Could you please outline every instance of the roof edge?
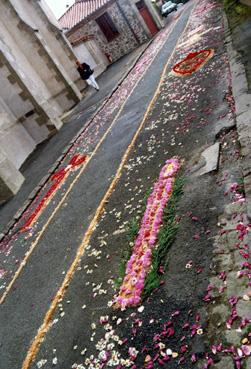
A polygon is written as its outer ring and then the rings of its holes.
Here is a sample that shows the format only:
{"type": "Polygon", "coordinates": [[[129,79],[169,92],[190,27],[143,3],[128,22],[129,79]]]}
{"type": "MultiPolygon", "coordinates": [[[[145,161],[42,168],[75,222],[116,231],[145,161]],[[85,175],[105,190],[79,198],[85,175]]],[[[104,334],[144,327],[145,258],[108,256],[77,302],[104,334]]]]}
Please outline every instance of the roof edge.
{"type": "Polygon", "coordinates": [[[85,18],[80,21],[71,28],[66,31],[66,35],[70,35],[71,34],[77,29],[81,26],[87,23],[95,17],[98,13],[102,11],[107,7],[113,3],[114,3],[118,0],[108,0],[107,3],[102,6],[85,18]]]}

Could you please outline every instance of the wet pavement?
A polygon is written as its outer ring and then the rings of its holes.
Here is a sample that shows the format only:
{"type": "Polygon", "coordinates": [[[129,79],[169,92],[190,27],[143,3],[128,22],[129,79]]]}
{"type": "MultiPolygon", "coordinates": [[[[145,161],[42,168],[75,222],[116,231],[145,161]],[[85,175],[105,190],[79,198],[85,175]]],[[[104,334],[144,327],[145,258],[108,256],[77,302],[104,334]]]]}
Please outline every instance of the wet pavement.
{"type": "MultiPolygon", "coordinates": [[[[241,341],[230,351],[230,339],[225,337],[225,320],[219,326],[216,315],[211,322],[210,310],[221,303],[219,296],[213,301],[212,286],[208,287],[210,279],[221,272],[219,280],[226,280],[229,271],[228,256],[222,259],[220,265],[214,258],[216,237],[226,233],[227,222],[222,219],[228,205],[234,202],[241,207],[239,218],[234,212],[230,214],[232,231],[238,236],[239,231],[246,236],[249,231],[245,216],[245,200],[236,193],[242,177],[239,161],[240,157],[238,139],[234,126],[235,112],[231,91],[231,77],[224,43],[223,10],[215,0],[189,1],[175,17],[170,25],[159,34],[100,114],[75,142],[51,183],[57,184],[56,179],[62,180],[46,204],[37,215],[29,230],[23,229],[50,190],[50,183],[46,186],[6,239],[0,245],[2,306],[0,311],[1,327],[1,368],[50,368],[97,369],[105,367],[157,368],[165,365],[172,369],[182,367],[188,369],[196,367],[213,368],[214,363],[230,359],[229,363],[215,368],[233,369],[236,362],[245,362],[237,351],[241,341]],[[111,306],[116,292],[113,286],[119,274],[122,253],[128,249],[128,228],[132,220],[140,222],[144,211],[146,195],[155,183],[166,160],[178,156],[182,167],[179,173],[185,181],[182,198],[176,205],[174,218],[178,229],[174,242],[169,244],[158,270],[160,284],[140,306],[121,311],[111,306]],[[204,66],[188,76],[176,76],[171,68],[191,52],[214,49],[214,56],[206,61],[204,66]],[[221,146],[218,170],[199,176],[199,170],[206,164],[200,154],[217,140],[221,146]],[[214,322],[219,332],[215,338],[210,331],[214,322]],[[220,343],[224,343],[225,352],[217,346],[213,352],[211,345],[220,343]],[[73,158],[84,160],[74,167],[71,163],[73,158]]],[[[232,284],[230,292],[225,284],[219,294],[226,292],[225,302],[227,310],[225,319],[234,312],[238,299],[232,298],[228,307],[228,297],[235,293],[236,285],[232,284]]],[[[248,256],[246,248],[240,255],[246,261],[248,256]]],[[[232,321],[229,332],[236,331],[232,321]]],[[[238,316],[245,319],[244,311],[238,316]]],[[[242,246],[238,243],[238,252],[242,246]]]]}
{"type": "Polygon", "coordinates": [[[97,79],[100,85],[100,90],[98,93],[90,88],[85,91],[85,97],[80,103],[66,115],[64,119],[64,124],[61,130],[47,141],[39,145],[22,166],[20,170],[25,177],[25,181],[17,195],[4,204],[0,206],[0,234],[5,230],[8,223],[11,222],[14,216],[23,205],[28,197],[51,168],[56,161],[61,155],[65,148],[70,142],[88,123],[91,118],[102,104],[103,104],[109,95],[118,84],[123,76],[129,71],[135,61],[147,46],[146,43],[136,50],[122,58],[111,66],[97,79]]]}

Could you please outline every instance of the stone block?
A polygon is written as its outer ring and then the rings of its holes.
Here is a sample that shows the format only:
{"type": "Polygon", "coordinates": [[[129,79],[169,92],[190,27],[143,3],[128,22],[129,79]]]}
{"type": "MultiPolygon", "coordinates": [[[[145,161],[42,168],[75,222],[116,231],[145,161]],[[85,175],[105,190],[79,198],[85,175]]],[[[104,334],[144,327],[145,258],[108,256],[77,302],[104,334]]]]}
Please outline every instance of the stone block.
{"type": "MultiPolygon", "coordinates": [[[[249,219],[251,219],[251,175],[249,174],[244,177],[244,183],[246,199],[247,213],[249,219]]],[[[251,166],[249,166],[249,170],[251,171],[251,166]]]]}
{"type": "MultiPolygon", "coordinates": [[[[246,293],[247,289],[247,277],[237,278],[237,271],[236,271],[228,273],[226,281],[227,283],[227,290],[226,288],[227,297],[230,297],[235,295],[241,297],[246,293]]],[[[239,270],[241,268],[236,268],[236,270],[239,270]]]]}
{"type": "Polygon", "coordinates": [[[245,205],[243,203],[239,203],[237,202],[235,203],[231,203],[227,205],[226,205],[225,209],[225,213],[229,216],[231,216],[235,214],[243,213],[245,210],[245,205]]]}
{"type": "Polygon", "coordinates": [[[240,346],[243,334],[243,332],[239,332],[235,329],[229,329],[231,330],[226,330],[225,337],[226,335],[226,339],[229,345],[240,346]]]}
{"type": "Polygon", "coordinates": [[[47,181],[48,181],[51,176],[50,172],[49,174],[48,172],[41,180],[38,185],[39,188],[40,186],[40,188],[44,186],[47,181]]]}
{"type": "Polygon", "coordinates": [[[20,167],[29,155],[35,148],[35,142],[29,134],[25,129],[22,124],[15,123],[9,114],[5,112],[0,112],[0,145],[1,151],[6,158],[13,164],[15,168],[19,169],[20,167]]]}
{"type": "Polygon", "coordinates": [[[251,319],[251,301],[247,301],[241,300],[237,302],[237,312],[240,317],[249,319],[250,321],[251,319]]]}
{"type": "Polygon", "coordinates": [[[0,152],[0,203],[2,203],[17,193],[24,181],[24,177],[23,176],[9,160],[0,152]]]}
{"type": "MultiPolygon", "coordinates": [[[[246,93],[241,93],[235,98],[237,114],[240,113],[240,114],[245,112],[249,110],[250,108],[250,94],[246,93]]],[[[237,119],[237,126],[238,124],[238,117],[237,119]]]]}
{"type": "MultiPolygon", "coordinates": [[[[239,236],[238,232],[234,230],[235,231],[231,231],[226,234],[228,245],[229,243],[229,250],[236,250],[236,246],[239,244],[240,240],[239,241],[239,236]]],[[[236,223],[233,223],[233,225],[232,229],[234,229],[236,227],[236,223]]]]}
{"type": "Polygon", "coordinates": [[[220,145],[217,141],[215,144],[209,147],[205,150],[203,151],[202,156],[204,158],[205,164],[198,172],[198,175],[203,175],[209,173],[218,169],[219,156],[220,146],[220,145]]]}
{"type": "MultiPolygon", "coordinates": [[[[221,305],[214,306],[212,311],[210,320],[213,322],[214,326],[214,327],[223,324],[225,325],[225,323],[229,316],[231,312],[229,306],[226,305],[228,304],[219,304],[221,305]]],[[[214,329],[215,331],[215,328],[214,329]]]]}
{"type": "Polygon", "coordinates": [[[223,357],[225,358],[222,358],[220,362],[212,366],[212,369],[234,369],[235,367],[234,363],[232,358],[228,357],[223,357]]]}
{"type": "Polygon", "coordinates": [[[192,352],[196,354],[199,357],[203,357],[205,353],[206,349],[203,339],[203,338],[196,335],[193,340],[192,347],[192,352]]]}
{"type": "Polygon", "coordinates": [[[250,175],[251,174],[251,170],[250,161],[247,157],[243,157],[242,160],[241,165],[244,178],[245,177],[250,175]]]}
{"type": "Polygon", "coordinates": [[[249,357],[248,359],[247,357],[246,364],[246,369],[247,369],[251,368],[251,357],[249,357]]]}
{"type": "Polygon", "coordinates": [[[27,206],[23,206],[15,213],[14,218],[16,220],[17,220],[21,217],[25,210],[26,210],[27,206]]]}
{"type": "Polygon", "coordinates": [[[250,133],[250,129],[249,129],[245,126],[243,126],[242,129],[238,130],[241,132],[239,134],[238,132],[239,140],[241,143],[241,151],[242,155],[246,155],[244,156],[250,155],[250,150],[249,152],[251,142],[250,141],[251,136],[250,133]]]}
{"type": "Polygon", "coordinates": [[[49,173],[51,174],[55,172],[59,165],[60,164],[56,163],[55,164],[51,166],[48,172],[49,173]]]}
{"type": "Polygon", "coordinates": [[[28,200],[33,200],[37,195],[39,190],[38,186],[37,188],[36,186],[30,194],[29,193],[28,200]]]}
{"type": "MultiPolygon", "coordinates": [[[[221,268],[225,270],[225,266],[229,271],[229,264],[227,264],[228,259],[230,263],[229,255],[227,254],[229,254],[236,250],[236,245],[239,243],[238,234],[235,230],[224,234],[216,238],[216,241],[214,245],[214,251],[213,251],[216,256],[217,260],[217,264],[220,264],[221,268]]],[[[229,229],[234,229],[235,227],[235,223],[233,226],[229,229]]],[[[233,267],[231,266],[230,270],[233,267]]]]}
{"type": "Polygon", "coordinates": [[[249,111],[245,111],[247,112],[244,112],[238,115],[237,123],[238,131],[240,130],[238,129],[242,129],[242,127],[248,126],[250,123],[251,119],[249,111]]]}
{"type": "Polygon", "coordinates": [[[216,251],[220,252],[216,255],[215,254],[214,260],[217,266],[217,270],[223,270],[227,272],[228,272],[234,269],[234,266],[231,254],[227,254],[223,252],[227,252],[222,249],[222,248],[218,248],[216,251]]]}
{"type": "Polygon", "coordinates": [[[241,254],[240,255],[240,250],[236,250],[236,252],[235,250],[233,254],[234,260],[235,270],[240,270],[241,268],[242,263],[245,261],[245,260],[241,254]]]}
{"type": "Polygon", "coordinates": [[[229,119],[226,115],[226,117],[217,122],[215,128],[215,137],[217,138],[221,136],[222,134],[226,134],[228,132],[236,126],[235,120],[233,119],[229,119]]]}

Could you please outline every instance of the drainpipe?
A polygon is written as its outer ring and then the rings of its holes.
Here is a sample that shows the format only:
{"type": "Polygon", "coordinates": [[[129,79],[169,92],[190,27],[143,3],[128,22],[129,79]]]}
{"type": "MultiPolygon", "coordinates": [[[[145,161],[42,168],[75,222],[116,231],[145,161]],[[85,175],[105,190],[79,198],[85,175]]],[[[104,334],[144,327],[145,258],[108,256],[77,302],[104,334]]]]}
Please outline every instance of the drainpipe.
{"type": "Polygon", "coordinates": [[[115,1],[120,12],[123,18],[127,24],[135,39],[138,44],[140,44],[140,41],[137,35],[133,29],[124,11],[121,7],[118,0],[115,0],[115,1]]]}

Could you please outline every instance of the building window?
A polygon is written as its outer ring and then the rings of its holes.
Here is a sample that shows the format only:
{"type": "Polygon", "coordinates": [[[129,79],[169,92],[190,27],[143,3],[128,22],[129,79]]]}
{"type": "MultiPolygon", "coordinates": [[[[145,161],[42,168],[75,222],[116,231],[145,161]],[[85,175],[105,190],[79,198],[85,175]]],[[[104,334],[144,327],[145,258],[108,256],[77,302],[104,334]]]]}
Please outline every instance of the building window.
{"type": "Polygon", "coordinates": [[[115,25],[110,17],[107,13],[104,13],[104,14],[97,18],[96,21],[104,34],[108,42],[112,41],[115,38],[119,35],[119,33],[115,25]]]}

